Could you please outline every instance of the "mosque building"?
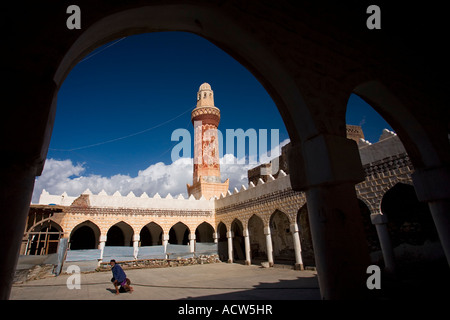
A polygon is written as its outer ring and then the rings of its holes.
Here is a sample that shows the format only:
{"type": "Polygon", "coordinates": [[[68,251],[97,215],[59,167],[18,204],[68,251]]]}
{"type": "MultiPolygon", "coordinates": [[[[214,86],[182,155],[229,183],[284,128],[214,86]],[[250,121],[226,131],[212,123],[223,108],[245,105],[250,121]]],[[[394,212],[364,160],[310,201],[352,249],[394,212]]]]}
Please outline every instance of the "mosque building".
{"type": "MultiPolygon", "coordinates": [[[[277,172],[272,174],[262,174],[262,168],[270,167],[271,163],[261,165],[248,171],[248,184],[229,191],[229,180],[220,173],[218,133],[220,110],[214,105],[214,93],[209,84],[205,83],[200,86],[197,96],[197,103],[191,114],[191,120],[194,127],[194,163],[192,184],[187,184],[188,197],[167,195],[163,198],[157,193],[151,197],[146,194],[136,195],[132,192],[122,196],[118,191],[110,195],[103,191],[94,195],[89,189],[77,196],[70,196],[65,192],[60,195],[52,195],[43,189],[38,204],[31,204],[21,249],[21,255],[43,255],[57,252],[60,244],[66,241],[67,249],[66,261],[94,260],[99,262],[114,258],[118,261],[181,257],[200,255],[217,255],[220,260],[229,263],[237,261],[247,264],[267,262],[269,266],[284,264],[299,270],[315,265],[313,245],[309,225],[305,192],[294,191],[291,187],[287,157],[290,145],[284,146],[278,159],[279,167],[277,172]]],[[[418,219],[414,222],[408,221],[396,214],[401,210],[394,204],[414,194],[411,177],[413,167],[403,146],[395,133],[384,130],[378,142],[371,144],[365,141],[361,127],[347,125],[347,137],[357,142],[366,178],[356,188],[367,240],[373,263],[383,263],[386,269],[394,269],[394,248],[403,243],[425,244],[427,240],[437,240],[436,231],[426,231],[430,222],[418,219]]],[[[413,208],[416,203],[402,203],[413,208]]],[[[418,212],[421,217],[428,214],[418,212]]]]}

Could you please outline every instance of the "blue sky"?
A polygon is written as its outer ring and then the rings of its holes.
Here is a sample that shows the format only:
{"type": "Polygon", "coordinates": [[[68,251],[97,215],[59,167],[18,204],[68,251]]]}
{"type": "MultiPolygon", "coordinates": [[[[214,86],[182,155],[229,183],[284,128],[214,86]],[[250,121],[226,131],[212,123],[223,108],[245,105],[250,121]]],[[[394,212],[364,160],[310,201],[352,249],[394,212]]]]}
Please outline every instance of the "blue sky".
{"type": "MultiPolygon", "coordinates": [[[[95,193],[102,188],[111,194],[113,188],[121,188],[122,193],[128,191],[153,193],[158,187],[173,194],[185,192],[185,184],[192,182],[191,172],[176,181],[183,186],[170,189],[167,181],[175,174],[171,170],[171,150],[178,142],[170,140],[174,129],[184,128],[193,133],[189,112],[195,107],[198,88],[204,82],[208,82],[214,91],[215,105],[221,109],[221,120],[219,128],[225,133],[225,129],[279,129],[280,143],[289,138],[279,112],[269,95],[252,74],[222,50],[203,38],[189,33],[177,32],[164,32],[137,35],[115,40],[93,51],[77,64],[65,80],[58,94],[56,118],[43,175],[37,179],[33,199],[35,203],[42,189],[58,194],[66,191],[75,195],[87,186],[95,193]],[[138,185],[135,178],[149,173],[153,170],[166,174],[166,180],[144,180],[140,182],[155,185],[149,189],[138,185]],[[154,166],[159,163],[159,169],[154,166]]],[[[347,118],[348,124],[362,124],[366,139],[372,142],[377,141],[383,128],[391,129],[379,115],[357,96],[352,95],[349,99],[347,118]]],[[[247,165],[240,169],[224,169],[229,174],[238,173],[235,183],[245,183],[247,165]]],[[[188,168],[188,164],[183,164],[183,168],[188,168]]]]}

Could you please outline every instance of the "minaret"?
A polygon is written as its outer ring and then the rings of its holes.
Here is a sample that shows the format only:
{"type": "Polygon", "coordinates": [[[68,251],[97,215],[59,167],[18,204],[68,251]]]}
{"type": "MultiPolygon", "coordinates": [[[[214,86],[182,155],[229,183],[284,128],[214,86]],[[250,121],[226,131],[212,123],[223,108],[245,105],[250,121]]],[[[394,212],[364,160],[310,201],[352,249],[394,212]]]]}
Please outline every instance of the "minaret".
{"type": "Polygon", "coordinates": [[[219,142],[217,129],[220,121],[220,110],[214,106],[214,96],[211,87],[208,83],[203,83],[200,87],[197,96],[197,103],[196,107],[191,114],[191,120],[194,126],[194,156],[193,185],[187,185],[188,194],[194,196],[197,200],[202,196],[208,200],[214,196],[220,197],[221,193],[226,194],[228,190],[229,182],[228,178],[224,183],[221,183],[219,157],[219,142]]]}

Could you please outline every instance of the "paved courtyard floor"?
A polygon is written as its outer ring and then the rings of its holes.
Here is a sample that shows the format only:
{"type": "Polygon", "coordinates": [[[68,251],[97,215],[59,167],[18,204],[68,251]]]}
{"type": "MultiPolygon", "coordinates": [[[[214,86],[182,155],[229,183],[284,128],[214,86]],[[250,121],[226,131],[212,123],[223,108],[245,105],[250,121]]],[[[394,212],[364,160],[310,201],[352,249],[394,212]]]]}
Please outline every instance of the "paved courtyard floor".
{"type": "Polygon", "coordinates": [[[80,289],[68,289],[67,284],[70,275],[62,274],[60,276],[30,281],[20,284],[14,284],[11,292],[10,299],[15,300],[164,300],[187,299],[216,300],[214,299],[229,300],[315,300],[320,298],[317,276],[316,271],[299,271],[282,268],[264,268],[255,265],[247,266],[239,264],[216,263],[211,264],[166,268],[140,269],[126,270],[127,276],[132,282],[133,292],[116,295],[111,281],[112,273],[108,272],[80,273],[80,289]]]}

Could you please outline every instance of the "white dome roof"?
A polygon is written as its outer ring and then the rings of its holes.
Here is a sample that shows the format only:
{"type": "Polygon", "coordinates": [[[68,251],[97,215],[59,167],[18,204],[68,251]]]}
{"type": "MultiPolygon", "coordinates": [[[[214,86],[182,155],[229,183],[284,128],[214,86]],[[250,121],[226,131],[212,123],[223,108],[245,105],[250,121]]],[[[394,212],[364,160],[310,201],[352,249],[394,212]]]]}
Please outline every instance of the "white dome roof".
{"type": "Polygon", "coordinates": [[[200,86],[199,91],[207,90],[211,90],[211,86],[207,83],[206,82],[204,83],[200,86]]]}

